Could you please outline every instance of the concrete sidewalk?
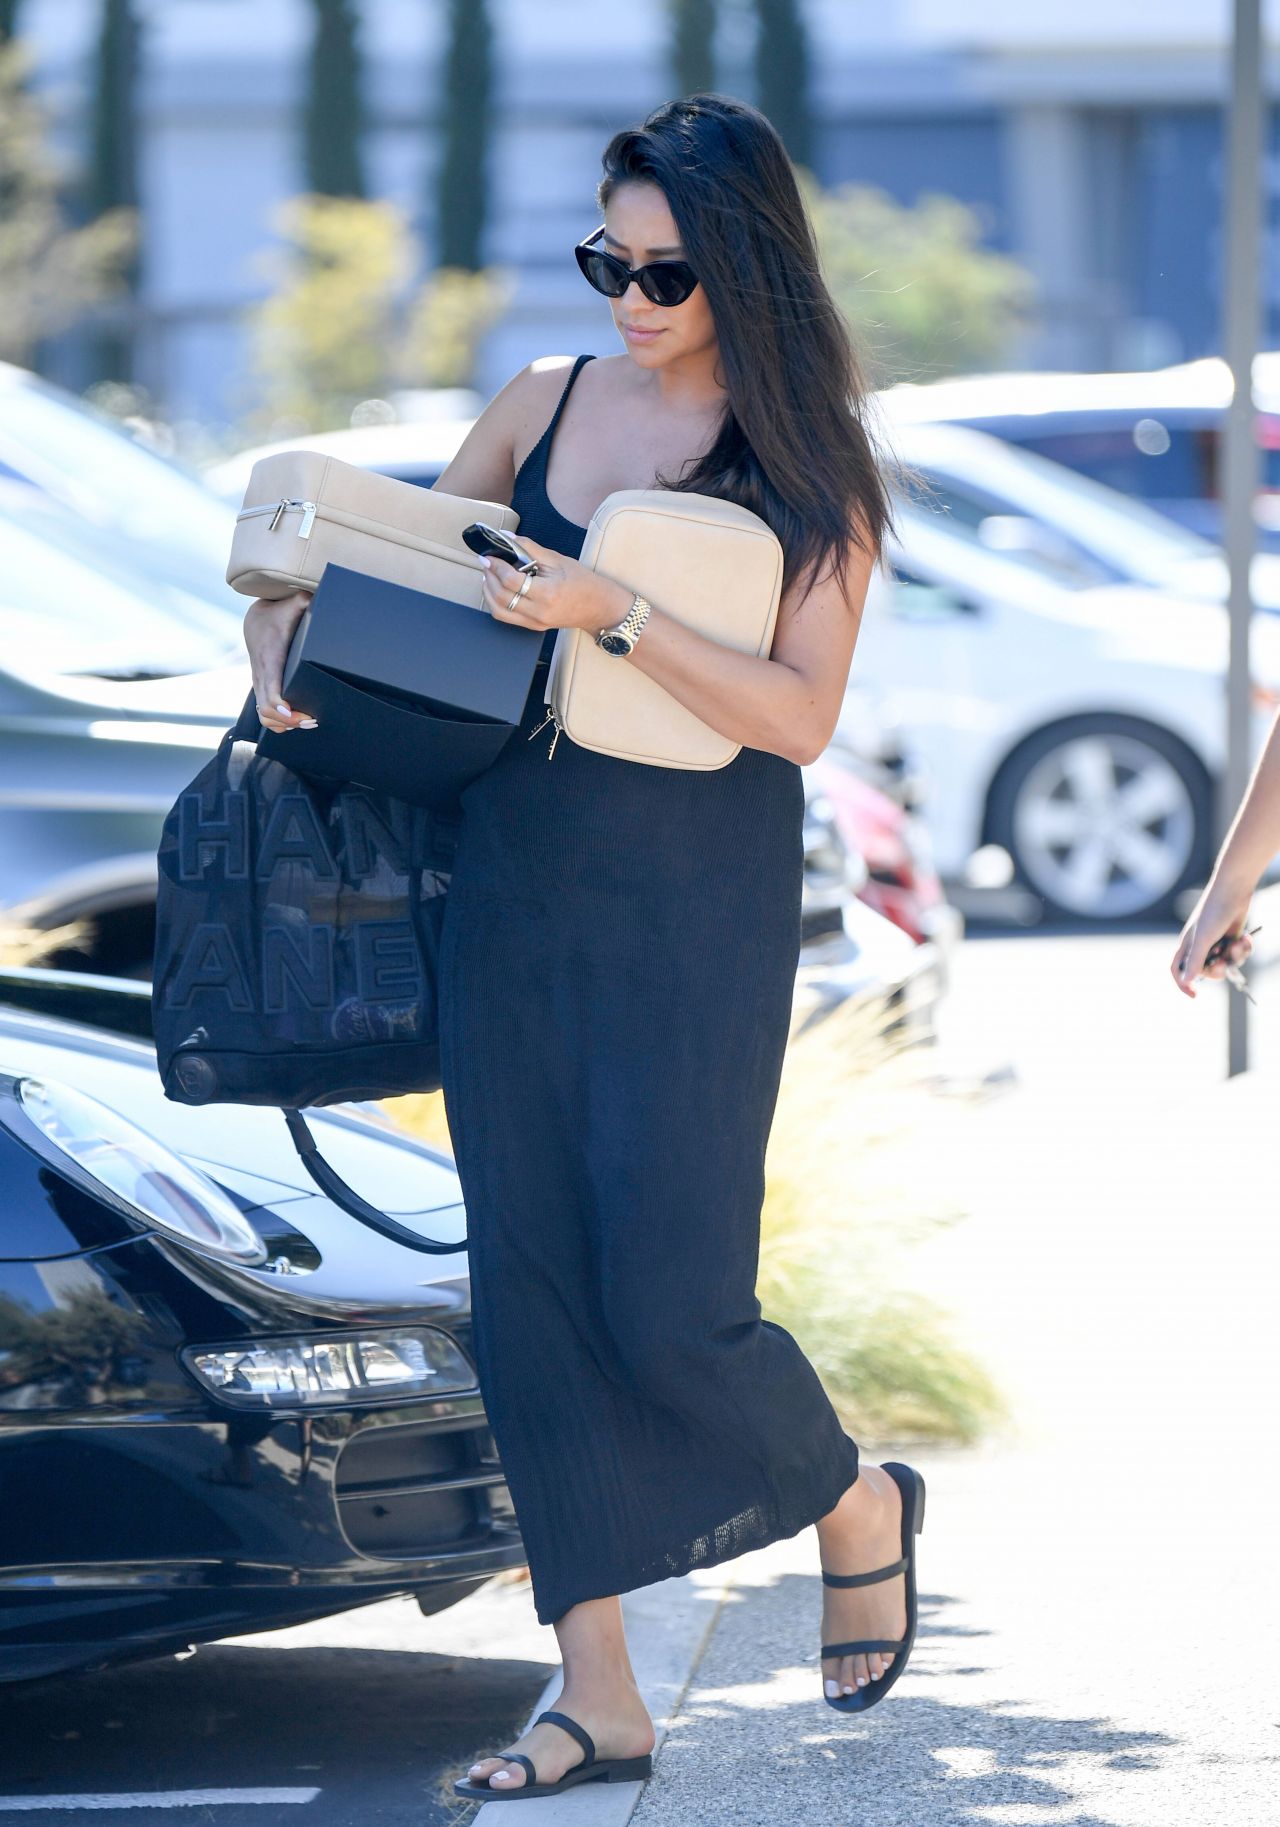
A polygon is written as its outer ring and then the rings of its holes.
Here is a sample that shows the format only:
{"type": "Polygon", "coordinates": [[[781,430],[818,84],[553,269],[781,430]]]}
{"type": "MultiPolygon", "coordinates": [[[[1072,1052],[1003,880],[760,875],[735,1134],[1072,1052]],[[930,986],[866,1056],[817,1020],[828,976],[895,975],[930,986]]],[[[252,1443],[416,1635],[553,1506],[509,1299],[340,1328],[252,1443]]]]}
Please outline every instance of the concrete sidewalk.
{"type": "MultiPolygon", "coordinates": [[[[1271,1075],[1225,1084],[1205,1039],[1221,1008],[1186,1004],[1161,976],[1166,939],[1005,941],[971,948],[954,1001],[963,1032],[1007,1037],[1018,1088],[972,1110],[952,1167],[969,1219],[918,1248],[913,1284],[955,1314],[957,1335],[983,1358],[1014,1402],[1014,1425],[988,1447],[955,1451],[886,1447],[864,1455],[913,1462],[929,1485],[928,1521],[919,1542],[920,1627],[909,1667],[887,1699],[865,1715],[841,1716],[820,1697],[818,1552],[814,1530],[709,1572],[624,1596],[638,1672],[661,1732],[651,1781],[524,1804],[572,1827],[771,1827],[799,1821],[842,1827],[969,1827],[980,1821],[1019,1827],[1175,1827],[1221,1816],[1237,1827],[1276,1827],[1280,1821],[1275,1664],[1280,1592],[1274,1564],[1280,1257],[1272,1184],[1279,1085],[1271,1075]]],[[[479,1811],[484,1827],[509,1821],[498,1802],[479,1811]]]]}
{"type": "Polygon", "coordinates": [[[1014,1400],[1015,1422],[1004,1439],[982,1450],[875,1452],[915,1463],[929,1484],[928,1520],[919,1544],[920,1624],[910,1666],[884,1703],[846,1719],[819,1698],[817,1542],[812,1530],[732,1565],[732,1586],[634,1816],[636,1827],[793,1822],[939,1827],[985,1822],[1133,1827],[1226,1818],[1236,1827],[1275,1827],[1280,1820],[1280,1764],[1277,1760],[1276,1400],[1280,1385],[1280,1244],[1274,1186],[1280,1085],[1271,1074],[1221,1081],[1220,1001],[1184,1002],[1161,975],[1167,939],[1001,942],[999,957],[970,948],[974,1009],[957,1011],[968,1033],[1008,1012],[1019,1088],[972,1112],[968,1151],[954,1163],[972,1218],[918,1252],[914,1285],[943,1302],[1014,1400]]]}

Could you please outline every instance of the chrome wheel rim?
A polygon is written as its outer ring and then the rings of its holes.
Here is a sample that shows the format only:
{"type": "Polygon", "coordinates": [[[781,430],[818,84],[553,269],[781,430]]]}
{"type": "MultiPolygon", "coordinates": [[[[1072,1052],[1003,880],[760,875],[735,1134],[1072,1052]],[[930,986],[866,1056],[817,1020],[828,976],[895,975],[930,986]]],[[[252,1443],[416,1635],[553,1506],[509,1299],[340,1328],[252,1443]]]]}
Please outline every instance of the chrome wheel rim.
{"type": "Polygon", "coordinates": [[[1030,886],[1066,910],[1096,919],[1128,917],[1159,905],[1175,888],[1191,858],[1196,838],[1196,810],[1188,784],[1173,763],[1142,739],[1112,731],[1065,740],[1034,764],[1019,787],[1013,814],[1013,834],[1018,861],[1030,886]]]}

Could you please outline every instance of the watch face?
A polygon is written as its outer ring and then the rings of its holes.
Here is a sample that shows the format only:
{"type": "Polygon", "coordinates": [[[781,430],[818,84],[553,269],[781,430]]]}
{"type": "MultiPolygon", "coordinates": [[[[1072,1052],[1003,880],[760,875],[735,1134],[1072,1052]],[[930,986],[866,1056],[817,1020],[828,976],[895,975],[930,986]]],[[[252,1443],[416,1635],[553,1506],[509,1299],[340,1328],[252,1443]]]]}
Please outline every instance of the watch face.
{"type": "Polygon", "coordinates": [[[606,652],[616,655],[625,655],[629,653],[633,644],[623,635],[611,631],[602,635],[600,639],[600,645],[606,652]]]}

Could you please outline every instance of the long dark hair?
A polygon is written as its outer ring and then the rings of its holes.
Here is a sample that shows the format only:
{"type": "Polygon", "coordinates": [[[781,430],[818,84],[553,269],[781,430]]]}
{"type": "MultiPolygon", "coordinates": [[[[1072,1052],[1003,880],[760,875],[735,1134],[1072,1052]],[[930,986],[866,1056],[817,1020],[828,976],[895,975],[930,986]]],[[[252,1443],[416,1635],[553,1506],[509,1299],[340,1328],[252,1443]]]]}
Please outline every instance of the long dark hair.
{"type": "Polygon", "coordinates": [[[602,211],[618,186],[629,181],[652,182],[663,191],[689,262],[703,286],[716,329],[727,406],[715,441],[687,475],[666,486],[728,498],[760,515],[778,536],[784,550],[786,584],[802,576],[810,587],[828,558],[843,589],[850,540],[878,558],[886,531],[896,531],[890,498],[867,426],[866,388],[850,332],[822,277],[815,235],[782,140],[764,114],[740,100],[711,91],[663,103],[638,126],[616,132],[603,152],[597,202],[602,211]]]}

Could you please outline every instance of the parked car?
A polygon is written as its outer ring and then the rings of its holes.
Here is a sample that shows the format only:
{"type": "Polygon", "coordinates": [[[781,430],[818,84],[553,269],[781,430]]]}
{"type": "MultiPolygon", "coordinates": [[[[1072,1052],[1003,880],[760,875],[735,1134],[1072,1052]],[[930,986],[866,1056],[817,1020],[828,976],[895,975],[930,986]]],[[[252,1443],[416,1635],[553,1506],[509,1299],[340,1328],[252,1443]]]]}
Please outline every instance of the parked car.
{"type": "Polygon", "coordinates": [[[947,900],[933,860],[926,819],[865,777],[865,766],[844,746],[833,744],[806,771],[825,800],[845,843],[862,858],[864,869],[858,893],[861,900],[908,935],[916,944],[933,943],[946,967],[963,932],[963,917],[947,900]]]}
{"type": "MultiPolygon", "coordinates": [[[[1156,509],[1211,540],[1221,542],[1221,437],[1231,393],[1230,371],[1220,358],[1208,358],[1158,370],[1123,373],[999,372],[924,383],[900,383],[878,396],[891,422],[915,419],[966,425],[1052,459],[1156,509]]],[[[1280,360],[1272,353],[1257,357],[1254,368],[1257,438],[1262,450],[1263,477],[1255,508],[1261,546],[1270,552],[1280,548],[1280,360]]]]}
{"type": "Polygon", "coordinates": [[[38,494],[128,547],[131,570],[217,606],[229,622],[242,619],[245,604],[224,582],[235,514],[195,475],[149,448],[114,420],[71,393],[22,368],[0,362],[0,480],[24,484],[28,500],[38,494]]]}
{"type": "MultiPolygon", "coordinates": [[[[924,479],[919,504],[945,516],[952,531],[986,548],[1023,561],[1068,589],[1113,583],[1139,584],[1206,601],[1225,602],[1228,594],[1228,567],[1222,548],[1147,504],[1036,452],[958,423],[907,420],[891,429],[892,449],[924,479]]],[[[1254,558],[1250,581],[1255,606],[1280,613],[1280,554],[1260,551],[1254,558]]]]}
{"type": "Polygon", "coordinates": [[[813,766],[805,768],[804,865],[801,906],[801,949],[793,1002],[792,1035],[797,1036],[836,1011],[861,1014],[860,1031],[866,1044],[878,1052],[886,1043],[907,1045],[936,1039],[937,1010],[946,988],[952,931],[940,930],[935,940],[919,943],[862,897],[870,879],[867,863],[849,839],[846,821],[826,788],[824,770],[813,766]]]}
{"type": "Polygon", "coordinates": [[[252,447],[209,466],[202,474],[211,491],[238,510],[254,464],[263,457],[301,448],[324,453],[356,466],[429,488],[433,486],[450,462],[474,422],[474,417],[391,422],[305,435],[252,447]]]}
{"type": "MultiPolygon", "coordinates": [[[[1168,913],[1182,890],[1205,877],[1214,843],[1214,791],[1225,763],[1226,608],[1127,585],[1068,590],[1010,559],[956,535],[941,517],[900,501],[901,542],[892,542],[872,579],[855,659],[859,679],[894,702],[903,730],[926,775],[930,829],[942,878],[960,879],[973,852],[991,842],[1007,850],[1021,879],[1054,914],[1101,920],[1168,913]]],[[[1260,741],[1280,694],[1280,624],[1261,613],[1254,623],[1256,741],[1260,741]]]]}
{"type": "MultiPolygon", "coordinates": [[[[428,1254],[366,1227],[316,1191],[273,1109],[223,1106],[216,1114],[167,1102],[148,1042],[149,993],[141,986],[38,970],[0,971],[0,1489],[0,1682],[104,1666],[346,1610],[394,1594],[414,1594],[425,1613],[450,1605],[500,1569],[523,1563],[523,1550],[474,1373],[466,1252],[428,1254]]],[[[312,1113],[312,1127],[336,1169],[415,1235],[462,1244],[466,1220],[453,1164],[369,1107],[340,1106],[312,1113]]]]}

